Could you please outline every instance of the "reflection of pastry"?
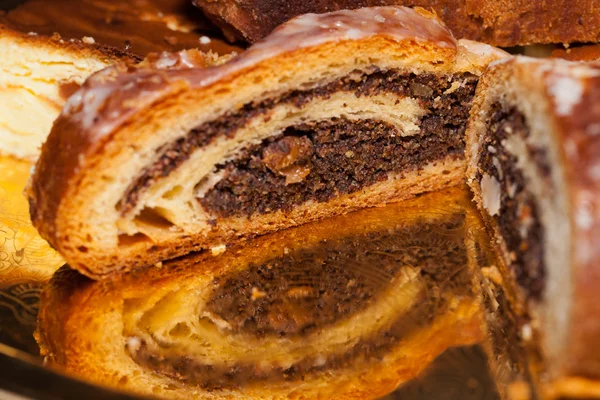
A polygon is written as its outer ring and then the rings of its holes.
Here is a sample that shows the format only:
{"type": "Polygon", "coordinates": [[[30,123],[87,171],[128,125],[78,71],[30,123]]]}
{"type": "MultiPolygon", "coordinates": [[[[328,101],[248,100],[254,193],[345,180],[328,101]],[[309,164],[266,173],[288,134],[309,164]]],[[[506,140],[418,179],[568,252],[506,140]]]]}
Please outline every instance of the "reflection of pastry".
{"type": "Polygon", "coordinates": [[[0,284],[0,343],[10,346],[37,356],[39,355],[39,348],[34,339],[33,333],[36,327],[36,321],[39,305],[39,296],[43,286],[48,282],[43,282],[36,279],[30,280],[29,278],[23,277],[20,282],[8,285],[0,284]]]}
{"type": "Polygon", "coordinates": [[[198,48],[205,51],[212,50],[222,54],[230,53],[234,48],[217,39],[201,38],[203,34],[194,30],[193,20],[179,14],[182,1],[175,1],[171,4],[158,0],[145,0],[133,2],[118,2],[107,0],[80,0],[75,8],[71,0],[28,0],[9,12],[0,15],[0,49],[3,55],[0,59],[0,134],[0,152],[31,160],[37,157],[41,145],[69,95],[73,93],[91,73],[119,61],[129,62],[139,60],[150,52],[175,51],[190,48],[198,48]]]}
{"type": "Polygon", "coordinates": [[[95,282],[67,269],[60,270],[42,296],[38,339],[48,360],[88,379],[142,393],[172,398],[187,397],[285,398],[301,395],[311,398],[365,399],[381,396],[413,377],[448,346],[475,343],[482,337],[478,306],[472,301],[467,270],[465,206],[469,199],[462,191],[437,193],[399,204],[338,217],[254,239],[240,248],[223,248],[170,261],[149,270],[95,282]]]}
{"type": "Polygon", "coordinates": [[[501,400],[497,393],[494,378],[490,375],[489,364],[486,354],[479,346],[463,346],[450,348],[433,361],[417,378],[412,380],[381,400],[501,400]]]}
{"type": "Polygon", "coordinates": [[[600,379],[600,310],[597,293],[600,286],[600,202],[600,67],[557,60],[541,60],[519,57],[493,66],[480,83],[467,136],[468,178],[477,202],[494,237],[500,260],[495,278],[488,279],[496,293],[497,300],[510,315],[500,319],[529,353],[528,360],[513,359],[522,355],[517,352],[509,361],[521,366],[526,379],[529,373],[543,396],[552,390],[569,392],[581,379],[600,379]]]}
{"type": "Polygon", "coordinates": [[[471,99],[479,76],[487,62],[505,53],[473,42],[456,42],[448,30],[432,17],[406,8],[368,8],[329,14],[302,16],[283,26],[265,40],[220,67],[174,71],[120,71],[110,68],[89,81],[71,100],[54,127],[34,174],[30,197],[33,222],[45,238],[65,256],[71,266],[96,278],[112,271],[146,265],[197,249],[213,246],[238,236],[255,235],[457,184],[463,180],[463,135],[471,99]]]}
{"type": "Polygon", "coordinates": [[[558,1],[534,0],[529,1],[467,0],[321,0],[299,1],[277,0],[193,0],[204,12],[230,36],[252,42],[264,37],[280,24],[295,16],[309,12],[322,13],[342,9],[351,9],[360,7],[389,5],[418,6],[433,10],[449,27],[454,33],[456,37],[477,40],[503,47],[540,43],[597,42],[599,38],[600,16],[597,2],[586,0],[573,2],[564,0],[558,1]]]}

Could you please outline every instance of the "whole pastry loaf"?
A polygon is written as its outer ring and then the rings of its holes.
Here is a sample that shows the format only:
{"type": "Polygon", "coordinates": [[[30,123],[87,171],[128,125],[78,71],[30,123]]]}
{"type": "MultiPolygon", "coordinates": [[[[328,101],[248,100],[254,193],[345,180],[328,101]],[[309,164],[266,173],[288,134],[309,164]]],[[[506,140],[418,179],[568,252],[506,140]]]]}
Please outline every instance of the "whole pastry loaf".
{"type": "Polygon", "coordinates": [[[600,38],[600,4],[592,0],[558,0],[554,1],[538,0],[527,1],[505,0],[483,0],[479,1],[465,0],[316,0],[298,1],[276,0],[228,0],[224,1],[206,0],[193,0],[199,7],[232,38],[253,42],[267,35],[277,26],[295,16],[306,13],[323,13],[343,9],[353,9],[361,7],[390,5],[420,7],[432,10],[447,24],[456,37],[480,41],[499,46],[512,46],[542,43],[597,42],[600,38]]]}
{"type": "Polygon", "coordinates": [[[464,178],[464,130],[478,78],[488,62],[506,54],[491,47],[468,41],[456,42],[448,30],[434,17],[408,8],[387,7],[302,16],[277,29],[270,37],[223,65],[203,69],[109,68],[93,76],[69,100],[43,148],[29,190],[31,218],[38,230],[66,259],[71,266],[92,277],[148,265],[198,249],[219,246],[235,238],[256,235],[369,206],[375,206],[460,183],[464,178]]]}
{"type": "Polygon", "coordinates": [[[482,79],[475,99],[467,135],[468,180],[477,203],[495,239],[492,243],[499,255],[498,278],[486,279],[492,301],[491,313],[504,313],[490,329],[502,331],[496,344],[502,349],[502,336],[515,338],[507,359],[522,378],[533,382],[533,389],[540,397],[591,398],[600,394],[600,303],[597,296],[600,285],[600,122],[600,67],[554,59],[543,60],[519,57],[493,64],[482,79]]]}
{"type": "Polygon", "coordinates": [[[257,238],[243,245],[182,257],[154,268],[96,282],[66,268],[59,271],[42,294],[37,337],[48,364],[94,382],[153,397],[197,399],[378,399],[419,374],[438,355],[451,346],[475,344],[482,339],[481,312],[472,295],[467,264],[470,227],[467,214],[472,213],[466,190],[429,194],[415,200],[329,219],[257,238]]]}

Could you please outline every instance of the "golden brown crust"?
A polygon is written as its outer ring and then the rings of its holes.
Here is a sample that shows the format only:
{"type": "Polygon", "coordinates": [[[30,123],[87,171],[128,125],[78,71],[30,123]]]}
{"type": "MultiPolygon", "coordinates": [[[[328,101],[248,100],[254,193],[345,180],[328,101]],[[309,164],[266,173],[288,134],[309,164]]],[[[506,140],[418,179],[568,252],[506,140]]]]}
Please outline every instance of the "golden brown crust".
{"type": "MultiPolygon", "coordinates": [[[[32,190],[39,195],[29,198],[29,208],[32,221],[42,236],[52,244],[50,237],[56,237],[56,225],[47,221],[55,220],[60,202],[69,190],[75,190],[73,181],[80,168],[80,163],[88,152],[92,152],[103,145],[109,138],[98,137],[97,132],[82,130],[78,120],[59,117],[55,122],[53,130],[62,134],[51,134],[42,147],[49,149],[42,152],[35,167],[35,175],[45,177],[41,179],[30,179],[28,190],[32,190]],[[79,153],[78,157],[71,156],[79,153]]],[[[177,53],[165,53],[158,55],[152,55],[140,63],[134,66],[121,62],[94,75],[84,83],[82,90],[103,82],[105,76],[113,74],[121,73],[128,77],[136,71],[140,71],[140,75],[145,77],[145,81],[138,80],[138,88],[142,90],[155,91],[154,95],[160,95],[164,80],[156,80],[165,67],[174,72],[191,68],[200,70],[208,66],[220,63],[221,58],[215,58],[209,54],[192,51],[185,51],[177,53]]],[[[167,258],[178,252],[175,248],[160,255],[160,259],[167,258]]],[[[116,99],[118,104],[127,100],[116,99]]],[[[58,245],[53,245],[60,252],[58,245]]]]}
{"type": "Polygon", "coordinates": [[[452,31],[457,38],[465,38],[505,47],[541,43],[597,42],[600,37],[600,8],[595,2],[587,0],[562,0],[549,2],[542,0],[535,0],[528,2],[503,1],[435,0],[312,0],[292,3],[282,0],[253,0],[231,1],[195,0],[195,4],[202,8],[215,22],[233,36],[252,42],[265,36],[278,25],[295,16],[310,12],[322,13],[346,8],[350,9],[368,6],[385,5],[398,5],[433,9],[452,31]]]}
{"type": "MultiPolygon", "coordinates": [[[[471,73],[478,76],[488,62],[504,55],[489,46],[470,43],[456,43],[448,31],[437,21],[407,9],[367,10],[355,19],[352,12],[298,19],[277,30],[269,39],[219,67],[203,69],[148,69],[128,70],[122,66],[107,69],[89,79],[80,91],[71,98],[45,144],[29,189],[30,208],[32,220],[43,236],[69,260],[69,264],[89,275],[98,277],[114,269],[142,266],[204,246],[217,239],[228,240],[236,236],[273,230],[364,206],[372,206],[413,195],[420,190],[434,190],[444,184],[456,184],[462,175],[461,164],[449,159],[431,166],[431,171],[448,172],[444,180],[422,179],[418,171],[396,186],[390,180],[372,200],[367,191],[361,193],[362,200],[357,201],[348,196],[335,208],[320,204],[305,207],[303,213],[256,218],[251,232],[247,223],[240,232],[234,225],[221,224],[209,235],[204,233],[175,237],[161,243],[139,243],[126,250],[98,251],[90,238],[95,234],[79,229],[89,221],[78,221],[78,208],[87,207],[86,192],[91,187],[98,187],[99,194],[107,191],[99,188],[104,182],[120,178],[122,168],[111,177],[106,172],[115,167],[113,159],[130,151],[129,162],[140,158],[143,150],[148,158],[154,155],[144,142],[154,131],[180,125],[183,118],[189,126],[185,130],[198,127],[198,118],[211,118],[211,110],[218,110],[218,116],[234,101],[237,106],[264,95],[264,87],[276,91],[293,89],[298,76],[313,68],[326,76],[324,57],[338,60],[357,60],[357,54],[387,54],[390,58],[379,62],[401,62],[409,53],[412,61],[410,70],[438,71],[442,73],[471,73]],[[373,19],[379,24],[362,26],[361,18],[373,19]],[[403,184],[407,191],[398,191],[403,184]],[[419,49],[415,54],[412,45],[419,49]],[[388,17],[378,18],[379,13],[388,17]]],[[[104,205],[110,213],[112,205],[104,205]]]]}

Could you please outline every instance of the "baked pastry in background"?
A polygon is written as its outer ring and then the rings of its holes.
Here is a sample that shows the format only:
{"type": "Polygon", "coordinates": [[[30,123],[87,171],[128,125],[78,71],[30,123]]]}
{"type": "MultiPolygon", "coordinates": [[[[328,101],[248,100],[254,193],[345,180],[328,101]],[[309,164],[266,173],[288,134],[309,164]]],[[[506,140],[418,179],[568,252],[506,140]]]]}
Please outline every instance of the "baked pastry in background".
{"type": "Polygon", "coordinates": [[[229,37],[253,42],[267,35],[280,24],[298,15],[308,13],[323,13],[343,9],[353,9],[369,6],[399,6],[422,7],[435,12],[439,17],[452,31],[456,37],[480,41],[501,47],[546,43],[598,42],[600,38],[600,4],[589,0],[556,0],[508,1],[486,0],[479,1],[463,0],[322,0],[300,1],[274,0],[193,0],[229,37]]]}
{"type": "Polygon", "coordinates": [[[522,378],[533,382],[533,389],[540,397],[593,397],[600,393],[600,305],[597,294],[600,283],[600,202],[600,66],[553,59],[542,60],[518,57],[494,64],[481,80],[471,113],[472,117],[467,133],[468,180],[475,199],[494,238],[493,244],[499,256],[498,279],[489,279],[488,283],[500,299],[497,303],[505,303],[508,316],[498,318],[503,324],[504,335],[511,330],[518,341],[513,349],[524,348],[523,352],[513,351],[508,362],[520,366],[522,378]]]}
{"type": "Polygon", "coordinates": [[[286,23],[265,40],[226,63],[214,68],[177,70],[131,70],[109,68],[89,79],[67,104],[45,144],[29,190],[31,217],[39,231],[66,259],[70,266],[92,277],[148,265],[195,250],[217,246],[239,237],[261,234],[366,207],[380,205],[461,183],[464,179],[464,132],[471,100],[480,74],[489,62],[507,54],[489,46],[467,41],[456,42],[448,30],[432,15],[405,8],[388,7],[303,16],[286,23]]]}
{"type": "Polygon", "coordinates": [[[578,46],[566,48],[559,48],[553,51],[552,52],[551,56],[555,58],[560,58],[565,59],[571,61],[596,61],[600,59],[600,45],[596,44],[590,44],[586,45],[578,46]]]}
{"type": "Polygon", "coordinates": [[[222,248],[173,260],[156,267],[95,282],[69,269],[60,269],[42,295],[37,337],[48,362],[82,378],[141,394],[169,398],[246,398],[251,399],[294,398],[365,399],[381,397],[418,375],[434,358],[449,347],[478,343],[482,338],[480,308],[472,295],[467,261],[469,197],[465,190],[453,189],[377,209],[364,210],[253,239],[240,247],[222,248]]]}
{"type": "Polygon", "coordinates": [[[171,2],[155,0],[120,2],[104,0],[81,0],[74,6],[70,0],[31,0],[24,2],[16,8],[0,15],[0,50],[3,55],[0,61],[0,102],[3,106],[0,111],[0,152],[33,161],[37,158],[41,146],[66,100],[83,82],[92,73],[120,61],[130,63],[139,61],[150,52],[173,51],[192,48],[223,54],[227,54],[236,49],[219,39],[203,36],[210,32],[208,22],[193,19],[182,13],[181,8],[186,2],[180,0],[171,2]]]}

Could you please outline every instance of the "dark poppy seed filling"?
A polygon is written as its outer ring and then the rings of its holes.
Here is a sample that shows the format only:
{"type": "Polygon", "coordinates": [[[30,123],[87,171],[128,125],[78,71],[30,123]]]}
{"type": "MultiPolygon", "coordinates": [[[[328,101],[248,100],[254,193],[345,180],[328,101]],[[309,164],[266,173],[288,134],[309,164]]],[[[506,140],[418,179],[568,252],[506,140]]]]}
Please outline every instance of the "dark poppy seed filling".
{"type": "Polygon", "coordinates": [[[302,91],[296,90],[278,97],[248,104],[240,109],[203,124],[189,132],[186,136],[160,149],[158,160],[144,171],[129,188],[118,206],[123,215],[135,207],[142,193],[158,179],[166,177],[190,157],[193,151],[209,144],[219,136],[234,137],[238,129],[242,128],[253,118],[267,113],[276,106],[284,104],[293,105],[299,109],[315,98],[327,99],[337,92],[349,92],[358,98],[388,93],[415,99],[426,112],[419,122],[420,132],[413,137],[401,137],[393,126],[377,120],[351,121],[341,118],[290,127],[277,137],[243,150],[236,159],[216,167],[226,172],[224,178],[201,199],[202,206],[217,216],[242,215],[279,209],[287,209],[306,200],[326,201],[339,193],[351,193],[386,178],[389,173],[416,170],[429,162],[443,159],[447,156],[463,157],[465,126],[478,78],[468,73],[443,76],[430,74],[417,75],[394,70],[382,71],[373,67],[368,72],[358,71],[335,82],[319,87],[302,91]],[[300,154],[299,164],[285,172],[284,164],[255,163],[258,154],[263,159],[266,148],[281,140],[288,141],[278,148],[301,145],[304,153],[300,154]],[[263,207],[257,199],[264,200],[265,190],[276,195],[273,201],[263,207]],[[232,201],[232,192],[244,192],[239,201],[232,201]],[[249,187],[257,179],[264,181],[259,187],[249,187]],[[336,138],[341,139],[340,143],[331,143],[336,138]],[[388,165],[390,160],[399,160],[388,165]],[[285,139],[292,136],[299,139],[285,139]]]}
{"type": "Polygon", "coordinates": [[[231,389],[262,382],[282,382],[308,379],[315,374],[352,367],[357,363],[378,362],[405,337],[420,328],[426,327],[438,315],[447,311],[457,296],[470,296],[470,278],[466,271],[467,256],[464,238],[465,218],[463,214],[453,214],[440,219],[420,218],[409,225],[403,224],[387,230],[325,240],[309,248],[293,250],[286,254],[214,280],[215,289],[204,305],[203,312],[209,312],[227,323],[226,331],[233,335],[248,335],[259,340],[268,335],[310,343],[310,335],[323,331],[337,323],[355,315],[379,300],[385,291],[394,290],[394,278],[406,268],[419,267],[419,280],[426,283],[410,309],[394,317],[381,329],[376,329],[355,341],[341,352],[311,354],[287,367],[276,365],[262,365],[240,361],[230,365],[220,364],[207,364],[190,356],[177,355],[165,348],[158,352],[144,342],[131,356],[137,363],[158,373],[207,390],[231,389]]]}
{"type": "MultiPolygon", "coordinates": [[[[523,376],[528,373],[525,360],[527,353],[520,338],[520,333],[523,325],[531,321],[526,314],[522,315],[515,313],[514,307],[509,300],[504,287],[483,273],[479,275],[482,287],[482,303],[486,311],[486,315],[489,338],[489,343],[496,358],[495,364],[502,375],[499,384],[506,384],[505,379],[510,380],[516,375],[523,376]]],[[[476,259],[475,265],[480,267],[498,266],[497,255],[491,251],[491,240],[488,235],[484,235],[475,241],[476,259]]]]}
{"type": "MultiPolygon", "coordinates": [[[[516,108],[506,108],[497,103],[492,106],[492,110],[489,127],[481,145],[478,178],[480,182],[484,174],[494,177],[501,187],[501,207],[495,218],[512,258],[510,268],[514,271],[517,282],[524,292],[532,298],[539,300],[543,294],[545,282],[544,250],[543,246],[544,230],[540,223],[538,207],[532,195],[528,192],[526,182],[522,172],[517,167],[517,157],[508,152],[502,143],[511,135],[519,135],[524,142],[530,133],[525,118],[516,108]]],[[[545,180],[550,175],[550,167],[545,152],[528,146],[529,155],[545,180]]]]}
{"type": "Polygon", "coordinates": [[[394,126],[383,122],[371,120],[360,120],[332,119],[332,120],[300,125],[286,129],[283,134],[247,149],[241,153],[239,158],[221,167],[226,176],[199,201],[211,214],[224,217],[262,213],[278,210],[288,210],[309,200],[325,202],[338,195],[352,193],[372,184],[386,180],[390,172],[406,172],[418,169],[429,162],[443,159],[449,156],[462,157],[464,149],[463,134],[447,135],[440,132],[446,129],[440,124],[438,134],[403,137],[394,126]],[[272,167],[265,158],[265,151],[284,147],[281,153],[286,154],[292,151],[286,143],[291,138],[301,139],[310,151],[282,171],[272,167]],[[290,183],[290,174],[294,174],[296,179],[290,183]]]}

